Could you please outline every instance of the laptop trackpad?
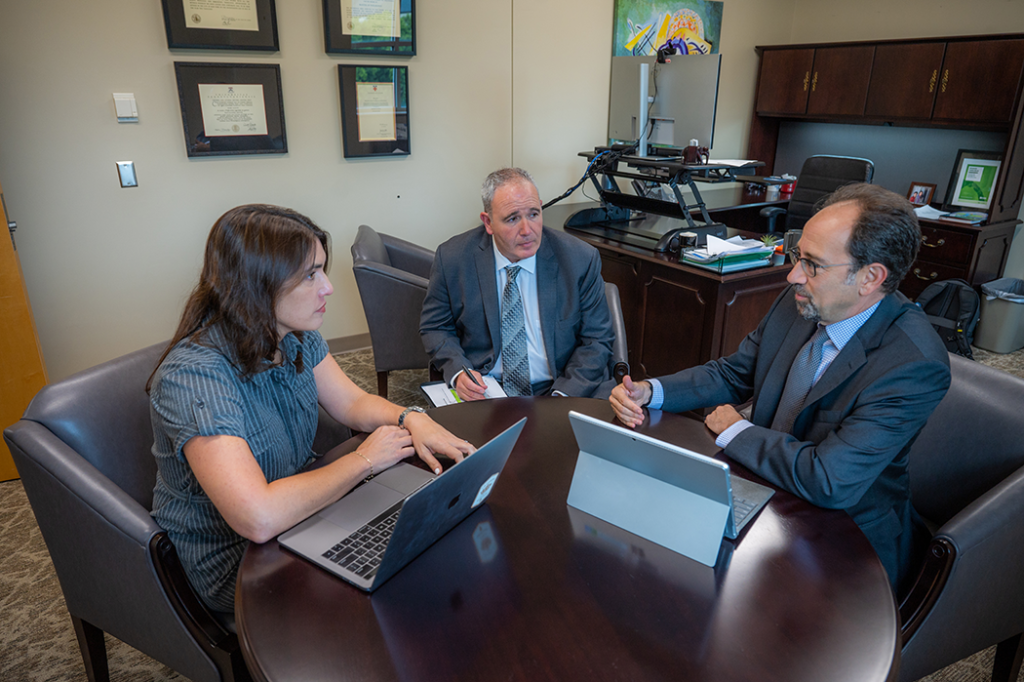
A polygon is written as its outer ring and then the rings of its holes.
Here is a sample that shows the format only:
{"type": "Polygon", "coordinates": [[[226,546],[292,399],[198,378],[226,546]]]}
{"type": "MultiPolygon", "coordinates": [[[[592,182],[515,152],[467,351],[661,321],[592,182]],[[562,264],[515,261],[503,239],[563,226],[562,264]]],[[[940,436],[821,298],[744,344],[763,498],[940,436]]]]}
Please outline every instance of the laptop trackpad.
{"type": "Polygon", "coordinates": [[[434,475],[411,465],[401,463],[382,473],[370,481],[350,492],[338,501],[321,511],[318,515],[351,532],[355,531],[434,477],[434,475]]]}

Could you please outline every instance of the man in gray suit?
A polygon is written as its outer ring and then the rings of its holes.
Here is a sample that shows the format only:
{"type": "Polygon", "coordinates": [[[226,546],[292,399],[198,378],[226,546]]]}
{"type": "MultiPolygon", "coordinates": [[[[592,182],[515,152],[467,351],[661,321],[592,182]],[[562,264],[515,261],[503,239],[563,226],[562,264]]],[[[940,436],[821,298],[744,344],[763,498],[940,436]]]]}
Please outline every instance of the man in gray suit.
{"type": "Polygon", "coordinates": [[[909,573],[920,523],[911,505],[907,464],[909,448],[950,385],[948,353],[921,310],[896,290],[916,257],[921,233],[911,206],[903,197],[873,185],[851,185],[838,189],[805,227],[792,256],[796,261],[787,287],[758,326],[733,355],[656,380],[633,382],[628,378],[613,390],[610,400],[619,419],[632,427],[644,421],[643,405],[675,412],[718,406],[704,421],[728,456],[773,483],[821,507],[847,510],[875,548],[895,590],[909,573]],[[732,406],[753,399],[748,420],[732,406]]]}
{"type": "Polygon", "coordinates": [[[447,241],[437,249],[422,312],[420,332],[426,350],[446,381],[465,400],[483,399],[481,374],[489,374],[500,380],[508,395],[562,394],[587,397],[608,377],[613,334],[604,293],[600,258],[597,250],[572,236],[543,227],[541,201],[530,175],[521,169],[505,168],[489,175],[482,188],[482,225],[447,241]]]}

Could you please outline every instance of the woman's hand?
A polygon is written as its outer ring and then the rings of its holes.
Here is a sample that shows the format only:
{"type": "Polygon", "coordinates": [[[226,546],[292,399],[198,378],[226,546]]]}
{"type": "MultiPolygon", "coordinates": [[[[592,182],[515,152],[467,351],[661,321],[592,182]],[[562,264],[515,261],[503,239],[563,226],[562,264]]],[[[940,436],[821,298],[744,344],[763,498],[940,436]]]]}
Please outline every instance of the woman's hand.
{"type": "Polygon", "coordinates": [[[446,429],[435,422],[425,413],[411,412],[406,415],[404,423],[406,428],[411,436],[412,444],[417,454],[431,469],[436,474],[440,474],[442,469],[434,454],[443,455],[457,462],[476,451],[475,447],[467,441],[457,438],[446,429]]]}
{"type": "Polygon", "coordinates": [[[403,459],[412,456],[415,452],[413,445],[413,438],[406,429],[390,425],[385,425],[377,428],[371,433],[353,454],[364,459],[372,465],[372,472],[376,474],[384,471],[403,459]]]}

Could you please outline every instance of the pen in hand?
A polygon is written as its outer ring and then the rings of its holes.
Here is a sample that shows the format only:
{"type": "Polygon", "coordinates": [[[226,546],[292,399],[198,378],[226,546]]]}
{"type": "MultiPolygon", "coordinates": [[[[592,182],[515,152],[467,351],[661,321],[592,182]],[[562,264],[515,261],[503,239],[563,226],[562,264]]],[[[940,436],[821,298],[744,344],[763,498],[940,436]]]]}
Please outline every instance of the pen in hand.
{"type": "Polygon", "coordinates": [[[469,378],[474,384],[481,388],[485,388],[484,384],[477,380],[471,371],[467,366],[463,365],[462,368],[463,371],[469,378]]]}

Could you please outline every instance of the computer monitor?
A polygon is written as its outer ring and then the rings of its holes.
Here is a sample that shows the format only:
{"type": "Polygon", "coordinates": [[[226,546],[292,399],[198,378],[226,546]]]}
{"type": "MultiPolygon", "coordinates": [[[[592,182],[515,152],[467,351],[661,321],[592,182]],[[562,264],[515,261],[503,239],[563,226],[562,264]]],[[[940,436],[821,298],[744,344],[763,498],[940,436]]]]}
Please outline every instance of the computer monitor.
{"type": "Polygon", "coordinates": [[[648,115],[654,121],[648,132],[648,144],[684,148],[695,138],[701,146],[712,147],[716,112],[721,55],[675,55],[665,64],[656,64],[656,56],[628,56],[612,57],[608,136],[611,142],[633,142],[640,139],[644,132],[643,123],[648,115]],[[647,83],[642,83],[641,72],[647,71],[647,83]]]}

